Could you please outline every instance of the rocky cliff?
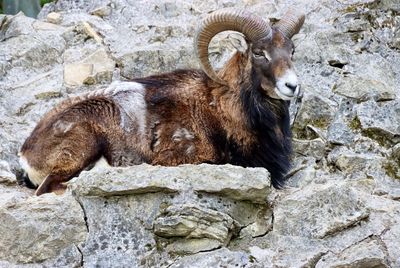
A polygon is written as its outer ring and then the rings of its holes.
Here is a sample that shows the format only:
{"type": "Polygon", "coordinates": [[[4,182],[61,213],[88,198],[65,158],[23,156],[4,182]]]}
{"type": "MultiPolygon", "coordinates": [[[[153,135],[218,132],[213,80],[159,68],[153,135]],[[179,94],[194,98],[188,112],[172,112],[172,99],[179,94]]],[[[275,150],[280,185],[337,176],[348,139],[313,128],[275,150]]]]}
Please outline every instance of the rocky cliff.
{"type": "MultiPolygon", "coordinates": [[[[400,267],[400,3],[396,0],[288,0],[284,1],[252,0],[131,1],[127,0],[58,1],[45,6],[37,20],[20,15],[0,17],[0,267],[311,267],[400,267]],[[295,155],[287,189],[278,191],[271,189],[268,172],[263,169],[246,169],[233,166],[187,165],[179,167],[156,167],[144,165],[127,168],[100,168],[85,172],[71,182],[67,192],[60,196],[49,194],[34,198],[33,191],[19,185],[16,177],[20,170],[17,159],[18,149],[43,114],[57,103],[69,96],[102,87],[115,80],[122,80],[181,68],[198,66],[192,47],[194,28],[204,15],[219,8],[232,6],[245,8],[274,22],[292,5],[308,14],[303,29],[295,38],[296,52],[294,58],[304,93],[303,97],[292,104],[295,155]]],[[[239,34],[225,32],[214,41],[210,48],[215,65],[221,65],[234,49],[243,49],[244,41],[239,34]]]]}

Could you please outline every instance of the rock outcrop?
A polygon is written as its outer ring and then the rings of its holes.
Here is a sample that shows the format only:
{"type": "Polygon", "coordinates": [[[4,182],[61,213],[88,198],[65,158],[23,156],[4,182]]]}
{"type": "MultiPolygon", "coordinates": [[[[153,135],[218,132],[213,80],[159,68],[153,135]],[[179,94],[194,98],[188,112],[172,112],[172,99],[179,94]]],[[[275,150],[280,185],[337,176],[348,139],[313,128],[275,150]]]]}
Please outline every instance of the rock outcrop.
{"type": "MultiPolygon", "coordinates": [[[[358,0],[350,1],[322,0],[264,1],[258,0],[191,1],[60,0],[45,6],[37,20],[20,14],[13,16],[0,15],[0,267],[305,267],[400,267],[400,5],[397,0],[358,0]],[[290,5],[307,13],[304,29],[294,38],[296,49],[294,61],[302,82],[304,97],[292,103],[294,157],[287,188],[278,191],[271,188],[268,171],[258,168],[243,168],[234,166],[190,165],[175,167],[158,167],[143,165],[125,168],[97,168],[83,172],[69,183],[67,192],[63,195],[48,194],[38,197],[33,196],[33,191],[19,184],[20,171],[17,154],[22,143],[43,114],[60,101],[72,95],[96,89],[116,80],[123,80],[188,67],[199,67],[193,51],[193,36],[197,23],[208,13],[221,7],[241,7],[276,22],[290,5]]],[[[235,49],[246,49],[242,36],[231,31],[217,36],[210,46],[210,57],[216,66],[221,66],[235,49]]]]}

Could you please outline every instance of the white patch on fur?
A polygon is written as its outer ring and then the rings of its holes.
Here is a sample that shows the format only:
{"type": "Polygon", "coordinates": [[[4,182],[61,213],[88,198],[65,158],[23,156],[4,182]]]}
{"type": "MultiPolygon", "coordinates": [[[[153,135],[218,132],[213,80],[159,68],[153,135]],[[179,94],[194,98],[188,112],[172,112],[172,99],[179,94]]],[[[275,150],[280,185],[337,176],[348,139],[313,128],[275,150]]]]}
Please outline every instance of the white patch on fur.
{"type": "Polygon", "coordinates": [[[21,166],[25,171],[28,175],[29,179],[35,186],[39,186],[43,181],[46,177],[47,176],[44,176],[39,172],[29,165],[29,164],[26,158],[22,155],[21,155],[19,159],[19,162],[21,166]]]}
{"type": "Polygon", "coordinates": [[[286,100],[290,100],[298,95],[300,88],[300,87],[298,83],[298,79],[296,74],[293,69],[288,69],[282,76],[278,78],[276,85],[275,92],[281,99],[286,100]],[[297,86],[294,92],[293,91],[293,90],[286,86],[286,84],[295,85],[297,86]]]}
{"type": "Polygon", "coordinates": [[[160,145],[161,141],[160,143],[161,132],[162,131],[158,130],[155,132],[154,139],[157,141],[153,144],[153,148],[154,148],[160,145]]]}
{"type": "Polygon", "coordinates": [[[71,122],[67,122],[60,120],[61,121],[57,121],[53,126],[53,127],[57,132],[64,133],[68,132],[74,125],[75,124],[71,122]]]}
{"type": "Polygon", "coordinates": [[[195,150],[195,148],[193,144],[191,144],[186,150],[186,154],[189,155],[193,154],[195,150]]]}
{"type": "Polygon", "coordinates": [[[172,136],[173,141],[177,141],[178,142],[183,140],[184,139],[189,140],[193,140],[194,136],[193,133],[189,132],[186,128],[180,128],[176,130],[172,136]]]}
{"type": "Polygon", "coordinates": [[[263,53],[265,57],[269,62],[270,60],[271,62],[272,58],[267,51],[263,50],[263,53]]]}
{"type": "Polygon", "coordinates": [[[142,84],[134,82],[114,82],[103,92],[107,95],[110,95],[114,101],[118,104],[121,112],[121,126],[125,131],[129,132],[133,131],[136,126],[139,134],[144,135],[146,127],[146,113],[147,108],[145,98],[145,94],[146,90],[142,84]]]}

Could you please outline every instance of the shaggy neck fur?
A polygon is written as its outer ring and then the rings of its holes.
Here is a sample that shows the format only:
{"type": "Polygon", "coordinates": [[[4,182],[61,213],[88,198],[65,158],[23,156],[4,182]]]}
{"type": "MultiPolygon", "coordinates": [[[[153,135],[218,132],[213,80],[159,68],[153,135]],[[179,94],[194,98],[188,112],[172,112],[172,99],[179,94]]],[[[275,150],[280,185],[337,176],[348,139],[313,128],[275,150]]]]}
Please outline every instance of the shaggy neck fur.
{"type": "Polygon", "coordinates": [[[228,63],[222,72],[226,75],[232,76],[236,75],[236,79],[232,79],[227,81],[235,81],[235,86],[231,85],[239,91],[234,94],[239,96],[238,102],[247,125],[246,128],[251,132],[251,136],[256,137],[252,142],[250,146],[240,146],[237,139],[230,139],[231,163],[243,166],[258,167],[264,167],[271,173],[272,183],[275,188],[282,188],[284,181],[284,177],[290,167],[290,157],[292,152],[291,143],[291,138],[290,121],[287,101],[279,100],[268,97],[265,93],[266,91],[261,88],[261,81],[252,68],[250,63],[244,64],[238,64],[238,61],[248,60],[248,56],[238,53],[232,59],[230,63],[234,62],[232,65],[228,63]],[[245,66],[244,70],[228,68],[230,66],[245,66]],[[246,147],[246,152],[241,149],[246,147]],[[230,69],[230,74],[226,71],[230,69]]]}

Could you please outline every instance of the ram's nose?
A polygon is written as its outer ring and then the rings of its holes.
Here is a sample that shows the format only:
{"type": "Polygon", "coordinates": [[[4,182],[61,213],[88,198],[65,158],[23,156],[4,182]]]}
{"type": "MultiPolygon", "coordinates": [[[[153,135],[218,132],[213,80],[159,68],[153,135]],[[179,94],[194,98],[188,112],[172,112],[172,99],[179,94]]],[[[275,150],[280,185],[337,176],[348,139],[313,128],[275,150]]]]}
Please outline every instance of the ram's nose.
{"type": "Polygon", "coordinates": [[[293,93],[295,93],[298,87],[298,84],[297,83],[287,82],[286,81],[285,86],[290,89],[293,93]]]}

